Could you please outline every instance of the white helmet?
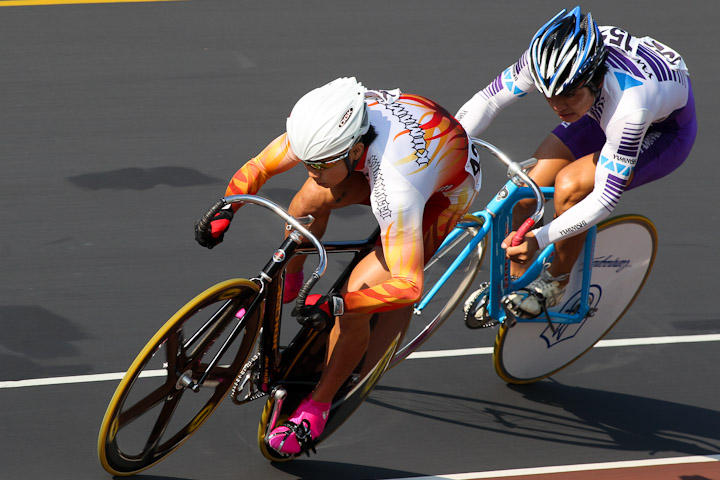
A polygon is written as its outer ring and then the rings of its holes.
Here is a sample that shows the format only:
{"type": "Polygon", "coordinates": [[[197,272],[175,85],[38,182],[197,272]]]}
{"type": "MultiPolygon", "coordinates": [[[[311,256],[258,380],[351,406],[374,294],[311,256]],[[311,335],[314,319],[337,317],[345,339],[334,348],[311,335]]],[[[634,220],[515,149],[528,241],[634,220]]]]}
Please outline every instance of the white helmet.
{"type": "Polygon", "coordinates": [[[287,121],[287,134],[292,149],[297,156],[304,161],[316,161],[328,158],[345,152],[357,142],[369,129],[369,122],[364,99],[366,88],[353,77],[343,77],[332,81],[307,93],[295,104],[287,121]]]}

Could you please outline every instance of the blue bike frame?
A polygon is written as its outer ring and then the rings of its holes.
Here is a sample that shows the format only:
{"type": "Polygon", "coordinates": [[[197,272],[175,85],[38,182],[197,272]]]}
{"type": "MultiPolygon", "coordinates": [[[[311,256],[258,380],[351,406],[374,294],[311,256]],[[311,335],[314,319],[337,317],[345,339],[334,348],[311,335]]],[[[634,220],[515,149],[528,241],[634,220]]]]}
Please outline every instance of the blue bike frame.
{"type": "MultiPolygon", "coordinates": [[[[554,253],[554,243],[543,250],[521,277],[513,281],[510,280],[510,264],[500,243],[510,234],[512,225],[512,209],[519,200],[536,197],[531,188],[519,186],[511,178],[488,204],[484,210],[471,214],[483,220],[482,223],[466,220],[460,221],[439,247],[438,252],[458,241],[464,236],[469,234],[469,228],[477,227],[478,231],[434,286],[415,306],[415,313],[419,314],[459,266],[486,236],[490,234],[488,244],[490,260],[489,296],[487,306],[488,316],[504,323],[508,316],[501,302],[503,296],[526,286],[541,273],[544,264],[550,262],[554,253]]],[[[572,313],[549,312],[552,323],[565,324],[579,323],[591,313],[589,302],[594,245],[597,229],[595,225],[587,231],[584,250],[580,302],[578,310],[572,313]]],[[[554,187],[545,187],[539,189],[546,200],[553,199],[554,187]]],[[[541,316],[534,319],[521,319],[512,317],[519,322],[548,322],[547,318],[541,316]]]]}

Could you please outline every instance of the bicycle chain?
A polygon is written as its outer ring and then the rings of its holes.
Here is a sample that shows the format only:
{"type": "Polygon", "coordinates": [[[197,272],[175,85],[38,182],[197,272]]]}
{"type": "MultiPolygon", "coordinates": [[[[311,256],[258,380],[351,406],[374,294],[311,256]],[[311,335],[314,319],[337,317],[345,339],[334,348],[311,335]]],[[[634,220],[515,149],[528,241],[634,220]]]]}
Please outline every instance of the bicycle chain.
{"type": "MultiPolygon", "coordinates": [[[[260,357],[260,352],[258,351],[243,367],[233,383],[230,395],[234,404],[241,405],[266,395],[264,391],[248,392],[245,398],[241,399],[238,398],[238,390],[248,370],[253,367],[260,357]]],[[[252,378],[248,380],[252,383],[252,378]]]]}

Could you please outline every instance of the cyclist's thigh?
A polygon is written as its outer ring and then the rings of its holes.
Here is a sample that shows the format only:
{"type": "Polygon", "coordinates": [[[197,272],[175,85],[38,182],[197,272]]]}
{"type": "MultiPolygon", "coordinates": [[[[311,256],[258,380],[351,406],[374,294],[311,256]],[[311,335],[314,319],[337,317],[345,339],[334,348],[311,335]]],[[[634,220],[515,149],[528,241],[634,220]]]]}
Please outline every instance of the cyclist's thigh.
{"type": "Polygon", "coordinates": [[[477,193],[474,188],[470,178],[454,189],[447,192],[433,194],[426,203],[423,215],[423,226],[424,258],[425,264],[431,258],[444,239],[457,223],[468,211],[477,193]]]}
{"type": "Polygon", "coordinates": [[[351,273],[345,288],[345,292],[352,292],[368,288],[384,282],[391,278],[390,272],[384,258],[383,251],[381,246],[377,246],[357,264],[351,273]]]}
{"type": "MultiPolygon", "coordinates": [[[[606,137],[604,132],[598,123],[586,115],[575,122],[571,123],[562,123],[553,130],[550,137],[554,136],[558,140],[565,146],[563,157],[570,160],[577,159],[594,152],[600,151],[606,142],[606,137]]],[[[557,148],[551,144],[550,147],[554,149],[557,148]]]]}
{"type": "Polygon", "coordinates": [[[688,157],[696,138],[697,132],[697,122],[693,92],[691,88],[686,106],[674,112],[664,121],[651,125],[644,137],[632,180],[626,190],[632,189],[663,177],[678,168],[688,157]]]}
{"type": "Polygon", "coordinates": [[[551,132],[543,141],[535,151],[534,157],[538,159],[537,165],[530,171],[529,175],[539,186],[553,186],[557,175],[561,170],[573,162],[575,158],[568,147],[555,135],[551,132]]]}
{"type": "MultiPolygon", "coordinates": [[[[431,196],[426,203],[423,214],[423,222],[422,229],[423,233],[425,261],[429,259],[445,237],[468,210],[476,194],[472,178],[468,176],[464,182],[454,189],[444,193],[437,193],[431,196]]],[[[376,246],[367,256],[363,258],[353,270],[346,285],[346,291],[355,291],[374,286],[387,281],[392,277],[385,259],[382,246],[376,246]]]]}
{"type": "Polygon", "coordinates": [[[537,149],[534,156],[538,159],[538,165],[531,171],[530,176],[541,186],[552,186],[558,172],[571,163],[589,154],[600,151],[606,140],[605,135],[598,123],[587,116],[581,117],[578,121],[571,123],[563,123],[557,126],[545,139],[537,149]]]}
{"type": "Polygon", "coordinates": [[[689,128],[685,130],[671,131],[665,131],[651,127],[646,134],[643,143],[643,148],[640,154],[627,190],[655,181],[669,174],[679,167],[688,157],[695,138],[696,129],[689,128]]]}
{"type": "MultiPolygon", "coordinates": [[[[387,351],[388,347],[395,339],[403,337],[412,315],[412,304],[400,308],[380,313],[378,319],[373,325],[362,368],[359,373],[363,376],[370,371],[387,351]]],[[[365,257],[360,261],[351,274],[346,287],[346,291],[355,291],[373,286],[384,282],[390,279],[391,275],[385,262],[382,247],[377,246],[365,257]]],[[[355,323],[365,318],[364,316],[347,314],[339,319],[355,323]]],[[[370,320],[370,315],[367,315],[367,320],[370,320]]]]}

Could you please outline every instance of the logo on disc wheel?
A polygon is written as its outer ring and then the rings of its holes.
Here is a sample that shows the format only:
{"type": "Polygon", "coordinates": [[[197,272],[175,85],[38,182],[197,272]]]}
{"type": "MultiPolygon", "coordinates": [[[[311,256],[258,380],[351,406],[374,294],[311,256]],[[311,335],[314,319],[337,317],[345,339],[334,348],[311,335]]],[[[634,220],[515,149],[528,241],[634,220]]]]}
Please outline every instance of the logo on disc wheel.
{"type": "MultiPolygon", "coordinates": [[[[576,336],[587,322],[592,320],[587,316],[578,323],[562,324],[553,324],[554,332],[548,325],[540,336],[546,341],[548,349],[562,342],[570,340],[576,336]]],[[[574,314],[580,309],[581,293],[579,289],[563,306],[558,312],[565,314],[574,314]]],[[[588,296],[588,303],[591,309],[596,308],[602,295],[602,290],[599,285],[595,284],[590,286],[588,296]]]]}

